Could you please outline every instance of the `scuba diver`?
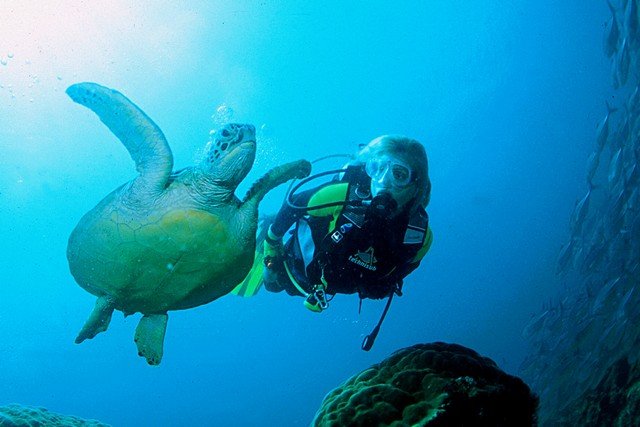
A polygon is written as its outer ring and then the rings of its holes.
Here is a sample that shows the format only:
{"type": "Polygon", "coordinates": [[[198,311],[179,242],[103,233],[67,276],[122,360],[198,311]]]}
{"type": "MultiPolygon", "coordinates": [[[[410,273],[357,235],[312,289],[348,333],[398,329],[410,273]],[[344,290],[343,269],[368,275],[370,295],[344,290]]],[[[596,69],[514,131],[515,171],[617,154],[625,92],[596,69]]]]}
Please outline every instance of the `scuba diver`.
{"type": "Polygon", "coordinates": [[[257,254],[254,266],[262,262],[264,268],[255,268],[244,281],[261,282],[268,291],[304,297],[304,306],[315,313],[326,309],[335,294],[359,294],[360,300],[389,298],[375,331],[366,337],[362,347],[367,351],[371,348],[394,295],[402,295],[403,279],[418,266],[431,245],[433,236],[425,209],[430,199],[431,185],[428,175],[428,162],[424,146],[414,139],[398,135],[384,135],[373,140],[359,151],[355,159],[345,169],[325,172],[306,178],[290,191],[282,207],[268,228],[264,237],[262,254],[257,254]],[[296,193],[297,188],[320,176],[339,173],[333,180],[312,189],[296,193]]]}

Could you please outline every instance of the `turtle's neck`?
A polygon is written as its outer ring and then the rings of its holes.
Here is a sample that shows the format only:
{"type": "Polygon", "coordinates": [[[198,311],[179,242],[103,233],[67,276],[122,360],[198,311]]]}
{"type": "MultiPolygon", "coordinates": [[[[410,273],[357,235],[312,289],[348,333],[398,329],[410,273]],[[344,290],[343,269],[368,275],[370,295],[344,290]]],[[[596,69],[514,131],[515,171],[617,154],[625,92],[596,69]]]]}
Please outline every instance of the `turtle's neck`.
{"type": "Polygon", "coordinates": [[[226,181],[204,171],[197,166],[192,169],[191,191],[195,199],[206,206],[210,207],[229,204],[234,195],[235,187],[230,187],[226,181]]]}

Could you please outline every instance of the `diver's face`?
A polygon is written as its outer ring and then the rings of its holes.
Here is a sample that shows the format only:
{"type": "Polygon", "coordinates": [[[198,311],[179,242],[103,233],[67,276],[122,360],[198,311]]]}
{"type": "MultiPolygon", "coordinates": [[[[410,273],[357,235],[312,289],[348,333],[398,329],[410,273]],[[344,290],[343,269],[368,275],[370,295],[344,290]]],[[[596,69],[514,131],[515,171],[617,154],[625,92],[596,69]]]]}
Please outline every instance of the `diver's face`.
{"type": "Polygon", "coordinates": [[[392,156],[384,155],[369,160],[366,165],[366,171],[371,179],[371,193],[373,197],[385,192],[389,193],[398,204],[397,212],[402,211],[409,202],[416,196],[417,190],[412,181],[412,170],[405,162],[392,156]]]}

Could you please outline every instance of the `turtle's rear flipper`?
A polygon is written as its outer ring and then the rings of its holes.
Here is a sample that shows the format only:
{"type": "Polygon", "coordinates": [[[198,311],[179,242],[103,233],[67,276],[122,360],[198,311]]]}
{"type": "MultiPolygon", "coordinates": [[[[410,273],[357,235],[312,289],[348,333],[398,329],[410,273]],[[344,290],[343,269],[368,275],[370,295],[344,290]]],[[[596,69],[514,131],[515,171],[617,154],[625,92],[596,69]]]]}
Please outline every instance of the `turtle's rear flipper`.
{"type": "Polygon", "coordinates": [[[114,309],[114,305],[108,297],[102,296],[97,299],[95,306],[92,312],[79,333],[74,342],[78,344],[82,342],[86,339],[90,339],[96,336],[98,333],[106,331],[109,325],[112,315],[114,309]]]}
{"type": "Polygon", "coordinates": [[[159,314],[143,315],[136,329],[134,340],[137,346],[139,356],[144,357],[150,365],[156,365],[160,364],[163,354],[163,343],[165,335],[168,318],[167,313],[159,314]]]}

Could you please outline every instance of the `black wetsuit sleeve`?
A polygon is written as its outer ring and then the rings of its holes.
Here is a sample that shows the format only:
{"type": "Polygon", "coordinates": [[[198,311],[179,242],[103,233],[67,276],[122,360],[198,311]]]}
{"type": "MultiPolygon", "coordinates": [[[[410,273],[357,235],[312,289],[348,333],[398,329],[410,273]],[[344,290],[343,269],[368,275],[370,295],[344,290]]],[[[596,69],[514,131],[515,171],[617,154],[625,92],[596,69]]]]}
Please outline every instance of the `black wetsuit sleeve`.
{"type": "Polygon", "coordinates": [[[411,262],[407,263],[400,267],[395,276],[395,282],[397,283],[401,281],[405,278],[419,266],[420,262],[421,261],[416,261],[418,262],[411,262]]]}
{"type": "Polygon", "coordinates": [[[404,264],[387,277],[380,278],[379,280],[371,281],[361,293],[361,296],[365,298],[380,299],[388,297],[394,288],[395,290],[395,285],[401,283],[405,277],[406,277],[419,266],[420,262],[418,261],[404,264]]]}
{"type": "Polygon", "coordinates": [[[403,263],[399,267],[394,273],[394,280],[397,282],[401,281],[414,271],[420,264],[423,258],[429,250],[431,246],[433,239],[433,234],[430,228],[427,226],[427,234],[424,239],[422,248],[418,252],[418,254],[407,260],[403,263]]]}
{"type": "MultiPolygon", "coordinates": [[[[274,221],[271,226],[271,232],[277,236],[283,236],[292,225],[307,213],[304,209],[293,209],[285,200],[274,221]]],[[[297,194],[292,198],[293,206],[308,206],[309,201],[319,188],[315,188],[297,194]]]]}

